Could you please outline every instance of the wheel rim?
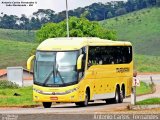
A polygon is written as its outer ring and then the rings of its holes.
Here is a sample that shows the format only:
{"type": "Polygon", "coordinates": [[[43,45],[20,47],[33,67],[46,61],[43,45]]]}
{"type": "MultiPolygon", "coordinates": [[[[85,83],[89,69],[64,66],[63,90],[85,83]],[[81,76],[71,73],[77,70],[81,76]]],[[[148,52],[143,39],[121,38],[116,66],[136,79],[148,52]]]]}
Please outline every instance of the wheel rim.
{"type": "Polygon", "coordinates": [[[115,98],[117,104],[119,99],[119,98],[117,90],[116,91],[116,95],[115,98]]]}
{"type": "Polygon", "coordinates": [[[124,94],[123,96],[123,91],[121,91],[120,94],[120,100],[121,98],[120,102],[123,102],[124,94]]]}
{"type": "Polygon", "coordinates": [[[85,99],[85,103],[84,101],[86,107],[88,104],[88,94],[86,92],[85,99]]]}

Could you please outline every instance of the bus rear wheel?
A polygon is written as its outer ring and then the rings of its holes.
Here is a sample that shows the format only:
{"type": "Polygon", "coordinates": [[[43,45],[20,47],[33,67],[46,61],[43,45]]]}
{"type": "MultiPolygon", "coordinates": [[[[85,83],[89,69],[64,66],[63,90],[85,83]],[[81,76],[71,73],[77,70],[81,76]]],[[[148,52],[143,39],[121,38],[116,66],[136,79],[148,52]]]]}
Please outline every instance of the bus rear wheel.
{"type": "Polygon", "coordinates": [[[120,90],[117,86],[115,94],[114,103],[122,103],[123,101],[123,93],[122,95],[123,91],[120,91],[120,90]]]}
{"type": "Polygon", "coordinates": [[[52,102],[43,102],[43,107],[46,108],[50,108],[52,104],[52,102]]]}
{"type": "Polygon", "coordinates": [[[124,96],[123,95],[123,91],[121,89],[120,94],[119,103],[122,103],[123,101],[124,96]]]}

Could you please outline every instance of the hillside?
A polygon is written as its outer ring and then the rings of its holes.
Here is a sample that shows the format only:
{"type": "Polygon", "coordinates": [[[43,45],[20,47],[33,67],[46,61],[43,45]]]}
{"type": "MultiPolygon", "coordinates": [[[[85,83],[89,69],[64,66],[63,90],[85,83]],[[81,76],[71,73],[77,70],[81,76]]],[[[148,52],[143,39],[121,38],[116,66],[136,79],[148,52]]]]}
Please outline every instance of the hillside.
{"type": "Polygon", "coordinates": [[[160,67],[157,66],[160,66],[160,56],[143,55],[135,54],[134,54],[134,66],[135,70],[138,70],[138,72],[160,72],[160,67]]]}
{"type": "Polygon", "coordinates": [[[20,30],[6,29],[0,29],[0,39],[3,40],[8,40],[21,41],[30,42],[34,42],[35,38],[35,31],[20,30]]]}
{"type": "MultiPolygon", "coordinates": [[[[12,66],[21,66],[26,67],[26,62],[30,55],[29,55],[32,49],[37,47],[38,44],[36,43],[23,42],[15,41],[4,40],[0,40],[0,58],[1,56],[0,63],[0,69],[7,68],[5,67],[12,66]]],[[[156,56],[142,55],[135,55],[134,57],[135,61],[135,63],[134,61],[136,67],[134,68],[136,69],[140,72],[158,72],[160,71],[160,67],[156,67],[159,66],[160,66],[160,57],[156,56]]]]}
{"type": "Polygon", "coordinates": [[[10,41],[6,40],[1,40],[0,38],[0,59],[1,57],[0,62],[0,69],[5,68],[8,66],[21,66],[26,67],[26,62],[32,49],[35,48],[36,48],[37,44],[30,43],[26,42],[10,41]]]}
{"type": "Polygon", "coordinates": [[[117,31],[119,40],[131,41],[133,44],[135,53],[139,54],[148,55],[154,55],[152,56],[158,55],[156,56],[160,55],[160,46],[159,48],[160,42],[160,8],[152,8],[148,9],[145,9],[131,13],[129,14],[114,18],[103,21],[100,22],[100,24],[108,29],[113,29],[117,31]]]}

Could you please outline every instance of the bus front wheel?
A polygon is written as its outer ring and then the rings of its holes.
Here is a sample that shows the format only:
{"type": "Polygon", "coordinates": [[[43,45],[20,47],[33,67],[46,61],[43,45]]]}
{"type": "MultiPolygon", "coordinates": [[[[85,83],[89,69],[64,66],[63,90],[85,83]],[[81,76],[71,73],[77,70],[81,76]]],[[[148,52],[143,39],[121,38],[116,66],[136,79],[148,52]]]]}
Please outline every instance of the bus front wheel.
{"type": "Polygon", "coordinates": [[[89,98],[89,93],[90,92],[86,91],[85,96],[85,100],[82,102],[77,102],[75,103],[78,107],[79,106],[83,107],[88,106],[89,98]]]}
{"type": "Polygon", "coordinates": [[[46,108],[50,108],[52,104],[52,102],[43,102],[43,107],[46,108]]]}

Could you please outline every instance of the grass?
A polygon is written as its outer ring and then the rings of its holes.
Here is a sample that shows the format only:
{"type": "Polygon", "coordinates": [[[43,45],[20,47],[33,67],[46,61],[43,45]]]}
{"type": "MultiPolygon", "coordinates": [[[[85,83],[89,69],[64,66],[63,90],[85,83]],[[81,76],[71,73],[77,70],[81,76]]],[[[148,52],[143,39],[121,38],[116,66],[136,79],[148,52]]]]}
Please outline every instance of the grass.
{"type": "Polygon", "coordinates": [[[136,54],[150,55],[154,56],[158,56],[160,55],[160,51],[159,47],[160,43],[160,8],[156,7],[155,8],[151,8],[145,9],[131,13],[115,18],[110,19],[103,21],[100,22],[100,24],[104,27],[108,29],[113,29],[117,31],[118,36],[118,40],[120,40],[131,41],[134,47],[134,52],[135,50],[136,54]]]}
{"type": "Polygon", "coordinates": [[[28,42],[34,42],[35,40],[35,31],[20,30],[6,29],[0,29],[0,39],[5,40],[21,41],[28,42]]]}
{"type": "Polygon", "coordinates": [[[155,56],[147,55],[143,55],[135,54],[134,59],[134,65],[136,70],[140,72],[160,72],[160,67],[157,66],[160,66],[160,56],[155,56]]]}
{"type": "Polygon", "coordinates": [[[0,58],[1,56],[0,61],[0,69],[7,68],[5,67],[12,66],[21,66],[26,67],[26,62],[29,57],[31,52],[33,48],[36,48],[38,44],[34,43],[24,42],[15,41],[1,40],[0,38],[0,58]]]}
{"type": "Polygon", "coordinates": [[[15,106],[19,106],[23,107],[24,106],[28,106],[39,105],[39,103],[33,102],[32,99],[32,86],[28,87],[16,88],[10,88],[0,89],[0,107],[4,107],[15,106]],[[20,94],[20,96],[14,96],[15,93],[20,94]]]}
{"type": "MultiPolygon", "coordinates": [[[[154,87],[153,89],[154,85],[149,84],[142,82],[141,81],[140,87],[136,87],[136,93],[137,95],[141,95],[151,93],[154,91],[154,87]]],[[[143,101],[136,102],[136,105],[147,105],[156,104],[160,104],[160,98],[148,98],[150,99],[141,100],[143,101]]]]}
{"type": "Polygon", "coordinates": [[[136,87],[136,94],[139,95],[147,94],[152,93],[154,88],[152,87],[155,87],[150,84],[148,84],[146,83],[141,81],[140,83],[140,87],[136,87]]]}
{"type": "Polygon", "coordinates": [[[152,98],[144,100],[143,100],[136,103],[138,105],[147,105],[156,104],[160,104],[160,98],[152,98]]]}

